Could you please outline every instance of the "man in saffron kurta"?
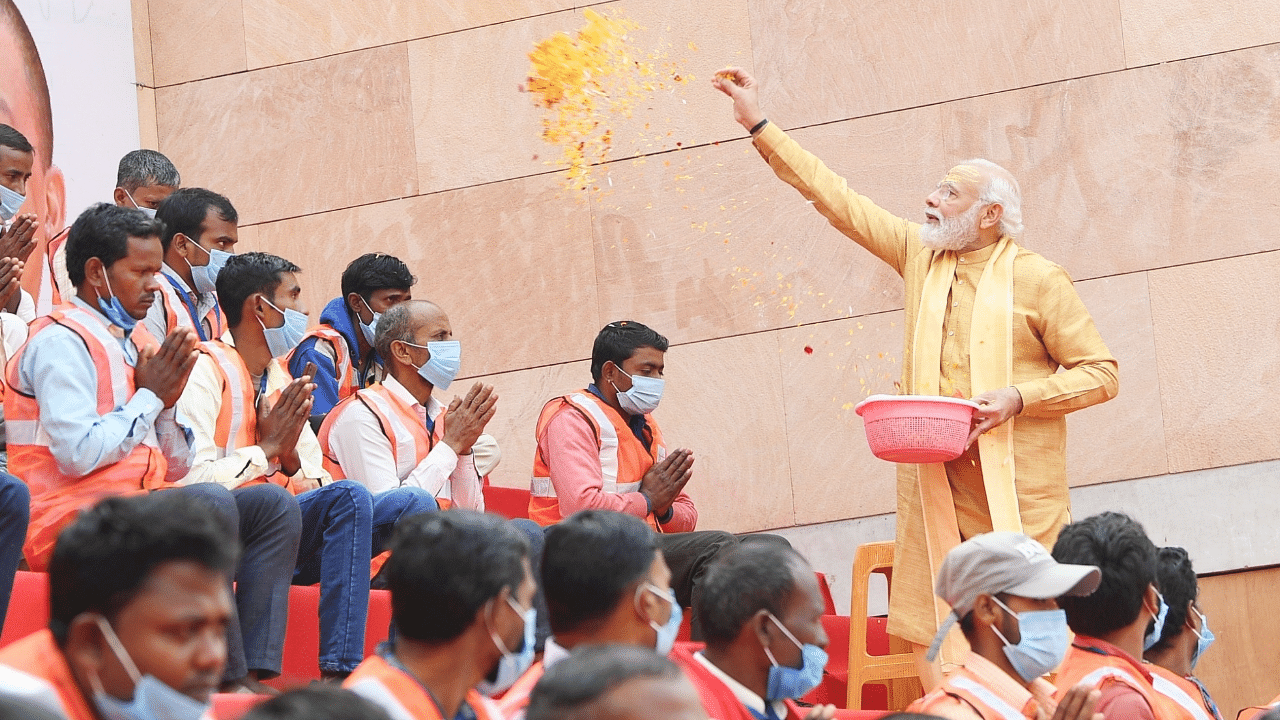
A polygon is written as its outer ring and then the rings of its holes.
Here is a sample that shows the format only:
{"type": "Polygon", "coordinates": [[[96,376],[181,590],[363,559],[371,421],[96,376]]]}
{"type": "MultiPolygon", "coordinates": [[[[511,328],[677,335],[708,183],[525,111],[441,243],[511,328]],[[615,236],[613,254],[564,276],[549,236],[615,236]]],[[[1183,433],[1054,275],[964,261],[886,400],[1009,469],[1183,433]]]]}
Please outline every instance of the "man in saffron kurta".
{"type": "Polygon", "coordinates": [[[944,465],[899,465],[894,584],[889,616],[889,632],[921,646],[930,640],[947,608],[932,599],[930,583],[944,554],[960,540],[995,529],[1023,532],[1051,548],[1059,528],[1070,519],[1065,462],[1065,414],[1112,398],[1118,390],[1118,367],[1063,268],[1015,244],[1021,229],[1020,196],[1016,181],[1002,168],[986,161],[969,161],[954,168],[927,199],[925,226],[895,216],[849,189],[845,181],[765,118],[759,107],[756,80],[739,68],[729,68],[716,75],[713,85],[734,99],[734,118],[752,132],[755,146],[780,179],[798,189],[833,226],[891,266],[905,281],[905,329],[903,393],[971,397],[980,405],[966,454],[944,465]]]}

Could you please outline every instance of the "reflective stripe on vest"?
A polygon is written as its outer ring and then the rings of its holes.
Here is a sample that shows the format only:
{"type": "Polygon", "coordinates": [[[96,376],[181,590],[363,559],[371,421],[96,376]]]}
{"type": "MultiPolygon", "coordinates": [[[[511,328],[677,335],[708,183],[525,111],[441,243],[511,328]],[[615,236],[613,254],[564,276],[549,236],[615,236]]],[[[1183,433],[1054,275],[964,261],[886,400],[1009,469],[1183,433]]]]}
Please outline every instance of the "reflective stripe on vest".
{"type": "Polygon", "coordinates": [[[1168,679],[1154,672],[1152,686],[1159,693],[1176,703],[1196,720],[1212,720],[1201,704],[1196,701],[1180,687],[1168,679]]]}
{"type": "MultiPolygon", "coordinates": [[[[42,423],[37,398],[20,392],[20,367],[28,344],[24,346],[8,361],[4,403],[10,472],[23,479],[31,491],[31,513],[24,554],[32,570],[41,571],[45,569],[58,533],[82,509],[107,496],[132,494],[166,485],[167,462],[159,449],[154,428],[125,458],[82,476],[71,476],[63,472],[52,452],[50,438],[42,423]]],[[[105,416],[126,404],[135,392],[133,369],[127,362],[119,340],[111,334],[103,322],[78,306],[64,306],[37,320],[31,325],[31,338],[56,324],[75,332],[84,344],[96,371],[96,412],[105,416]]],[[[137,324],[129,339],[139,351],[156,343],[142,324],[137,324]]]]}
{"type": "MultiPolygon", "coordinates": [[[[604,492],[618,494],[638,491],[640,485],[638,481],[619,485],[618,480],[619,461],[618,452],[619,440],[616,428],[599,404],[582,393],[574,393],[564,398],[572,405],[586,413],[596,432],[597,437],[604,492]]],[[[531,494],[535,497],[556,498],[555,490],[549,476],[541,476],[536,472],[531,480],[531,494]]]]}
{"type": "Polygon", "coordinates": [[[212,358],[221,376],[222,386],[221,403],[215,431],[214,441],[218,451],[218,459],[225,458],[240,448],[252,446],[257,442],[256,431],[256,411],[252,378],[238,353],[232,348],[217,340],[199,343],[197,348],[212,358]]]}
{"type": "MultiPolygon", "coordinates": [[[[436,419],[433,433],[429,433],[413,406],[406,403],[379,382],[367,388],[358,391],[351,397],[340,402],[327,416],[318,435],[326,466],[334,480],[347,477],[334,456],[329,440],[332,430],[353,402],[361,402],[376,418],[391,447],[398,481],[402,483],[443,437],[447,410],[442,410],[436,419]]],[[[451,503],[451,485],[446,481],[436,500],[443,500],[442,509],[451,503]]]]}
{"type": "Polygon", "coordinates": [[[948,679],[946,684],[956,689],[963,691],[972,695],[976,701],[998,714],[1006,720],[1027,720],[1021,710],[1015,708],[986,687],[966,677],[957,675],[948,679]]]}
{"type": "MultiPolygon", "coordinates": [[[[345,338],[340,332],[328,325],[320,324],[311,329],[300,341],[299,346],[309,338],[315,338],[327,341],[334,349],[339,399],[345,399],[351,396],[357,388],[354,366],[350,356],[350,351],[345,338]]],[[[297,346],[285,358],[284,363],[286,367],[290,366],[297,346]]]]}

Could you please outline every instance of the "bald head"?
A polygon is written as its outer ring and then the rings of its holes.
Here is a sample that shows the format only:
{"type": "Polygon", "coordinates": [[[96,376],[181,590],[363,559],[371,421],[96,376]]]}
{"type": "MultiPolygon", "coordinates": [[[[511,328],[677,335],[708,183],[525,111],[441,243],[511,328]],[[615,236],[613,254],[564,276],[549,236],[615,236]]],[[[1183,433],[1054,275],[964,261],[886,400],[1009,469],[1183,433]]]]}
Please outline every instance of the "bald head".
{"type": "Polygon", "coordinates": [[[380,316],[375,337],[375,347],[380,357],[390,364],[396,355],[392,352],[392,343],[399,341],[425,346],[438,333],[432,330],[438,327],[447,328],[452,335],[447,316],[439,306],[432,302],[424,300],[408,300],[390,308],[380,316]]]}
{"type": "Polygon", "coordinates": [[[532,720],[707,720],[696,690],[674,662],[647,649],[621,645],[595,645],[577,648],[570,656],[549,668],[532,691],[526,717],[532,720]]]}

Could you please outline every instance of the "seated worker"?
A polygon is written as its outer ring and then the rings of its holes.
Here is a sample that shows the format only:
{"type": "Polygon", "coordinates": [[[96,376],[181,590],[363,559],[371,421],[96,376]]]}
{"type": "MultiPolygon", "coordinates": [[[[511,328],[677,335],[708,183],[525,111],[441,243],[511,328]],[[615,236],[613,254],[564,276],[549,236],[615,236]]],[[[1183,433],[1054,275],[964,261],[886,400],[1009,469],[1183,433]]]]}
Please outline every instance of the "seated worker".
{"type": "Polygon", "coordinates": [[[591,645],[577,650],[545,674],[533,690],[527,716],[527,720],[702,720],[707,717],[690,682],[673,662],[648,650],[626,645],[591,645]]]}
{"type": "Polygon", "coordinates": [[[146,496],[106,499],[80,514],[59,536],[49,567],[50,625],[0,650],[0,694],[19,695],[71,720],[151,717],[196,720],[206,712],[211,693],[217,690],[227,656],[225,633],[234,613],[228,589],[235,568],[237,548],[233,529],[202,508],[176,493],[159,493],[146,496]]]}
{"type": "Polygon", "coordinates": [[[580,645],[625,644],[652,649],[662,656],[671,651],[680,627],[682,612],[669,585],[671,574],[657,545],[655,533],[640,518],[610,511],[584,509],[546,530],[540,573],[540,589],[544,595],[554,636],[546,641],[543,657],[498,702],[504,716],[511,717],[527,705],[529,693],[547,668],[552,667],[580,645]]]}
{"type": "MultiPolygon", "coordinates": [[[[155,275],[161,265],[160,223],[135,210],[100,204],[87,209],[70,228],[66,248],[71,279],[77,292],[69,304],[32,324],[32,337],[7,367],[5,406],[8,421],[10,468],[28,483],[31,493],[31,523],[24,554],[32,570],[45,570],[57,533],[81,511],[104,497],[168,488],[187,475],[191,461],[190,429],[178,424],[175,407],[197,357],[194,332],[184,328],[173,329],[159,347],[140,323],[159,288],[155,275]]],[[[296,504],[282,488],[273,486],[234,492],[215,485],[165,490],[197,498],[240,532],[245,547],[237,573],[237,620],[229,628],[228,681],[255,689],[257,677],[278,674],[281,665],[288,584],[287,573],[296,558],[300,523],[296,504]]]]}
{"type": "Polygon", "coordinates": [[[1060,692],[1083,683],[1102,691],[1096,710],[1108,720],[1187,720],[1191,715],[1154,689],[1150,668],[1140,660],[1143,650],[1161,636],[1167,607],[1155,585],[1157,552],[1141,525],[1125,514],[1106,512],[1064,526],[1051,554],[1057,562],[1097,566],[1102,573],[1098,590],[1087,596],[1058,598],[1075,637],[1054,681],[1060,692]]]}
{"type": "Polygon", "coordinates": [[[1058,564],[1037,540],[1015,532],[992,532],[973,537],[949,551],[940,567],[935,586],[936,593],[953,608],[930,649],[930,662],[953,624],[958,621],[971,650],[958,667],[948,673],[941,686],[910,705],[907,711],[957,720],[1007,720],[1014,718],[1069,720],[1092,720],[1100,694],[1088,684],[1070,689],[1060,704],[1054,700],[1054,686],[1042,677],[1060,664],[1071,642],[1064,612],[1058,608],[1057,597],[1087,595],[1096,589],[1102,577],[1097,567],[1058,564]]]}
{"type": "Polygon", "coordinates": [[[434,496],[440,506],[483,510],[482,480],[501,459],[496,440],[482,432],[495,413],[497,397],[491,386],[476,382],[466,395],[446,408],[432,396],[434,388],[447,389],[458,371],[458,351],[447,315],[435,304],[420,300],[409,300],[389,308],[379,319],[375,346],[386,367],[386,377],[336,405],[320,427],[319,440],[331,476],[357,481],[375,494],[402,487],[419,489],[434,496]]]}
{"type": "MultiPolygon", "coordinates": [[[[664,391],[663,369],[668,340],[639,322],[623,321],[606,325],[594,341],[591,363],[592,383],[586,389],[550,400],[543,408],[536,426],[537,445],[531,482],[530,519],[546,527],[582,509],[615,510],[641,518],[658,532],[658,544],[673,575],[672,585],[682,607],[689,607],[705,568],[720,552],[739,544],[739,538],[722,531],[695,532],[698,511],[683,489],[692,477],[693,453],[683,448],[669,452],[653,415],[664,391]]],[[[782,537],[760,534],[742,537],[742,541],[788,544],[782,537]]],[[[694,639],[700,639],[699,615],[695,608],[691,620],[694,639]]]]}
{"type": "MultiPolygon", "coordinates": [[[[158,207],[166,198],[180,187],[180,176],[177,169],[167,157],[157,151],[145,149],[131,151],[122,157],[118,165],[116,186],[112,194],[112,203],[118,207],[136,209],[152,218],[156,217],[158,207]]],[[[64,230],[49,241],[45,259],[53,293],[52,302],[54,307],[69,301],[76,292],[68,272],[65,244],[68,230],[64,230]]]]}
{"type": "Polygon", "coordinates": [[[200,344],[200,355],[177,406],[194,433],[192,468],[181,482],[188,486],[212,484],[231,489],[266,484],[283,486],[295,495],[303,528],[292,582],[304,585],[320,583],[320,670],[325,677],[345,677],[363,658],[369,591],[369,561],[374,555],[374,532],[385,538],[399,517],[435,510],[435,503],[427,493],[410,489],[393,489],[374,498],[366,488],[352,481],[333,482],[322,466],[320,448],[308,423],[312,386],[307,377],[291,379],[280,361],[294,346],[306,321],[296,265],[277,256],[256,252],[232,256],[218,276],[217,294],[234,346],[215,340],[200,344]]]}
{"type": "Polygon", "coordinates": [[[202,341],[221,338],[226,329],[215,291],[217,275],[238,242],[238,214],[228,199],[217,193],[201,188],[184,188],[173,193],[161,203],[156,217],[166,225],[161,240],[164,251],[164,263],[158,277],[161,290],[143,322],[154,336],[163,337],[172,327],[191,327],[202,341]]]}
{"type": "Polygon", "coordinates": [[[495,703],[483,696],[507,689],[532,664],[535,614],[532,604],[535,587],[526,538],[507,521],[495,515],[457,509],[408,518],[394,532],[384,574],[390,591],[395,639],[380,646],[376,655],[367,658],[343,684],[347,688],[385,708],[393,718],[501,720],[495,703]]]}
{"type": "MultiPolygon", "coordinates": [[[[19,280],[26,263],[38,244],[39,221],[35,213],[17,214],[25,201],[36,158],[35,148],[21,132],[8,125],[0,124],[0,257],[8,261],[2,269],[5,273],[4,286],[11,285],[14,273],[19,280]]],[[[35,319],[35,302],[25,290],[19,290],[0,292],[0,309],[5,344],[20,344],[25,338],[25,325],[35,319]]]]}
{"type": "Polygon", "coordinates": [[[303,375],[308,362],[316,366],[313,414],[323,417],[340,401],[356,390],[382,378],[382,361],[375,349],[375,333],[381,314],[397,304],[411,298],[411,289],[417,280],[400,259],[383,253],[368,253],[352,261],[341,275],[341,297],[332,299],[322,311],[319,324],[308,332],[287,361],[290,373],[296,378],[303,375]]]}
{"type": "MultiPolygon", "coordinates": [[[[777,720],[788,716],[786,701],[800,698],[820,685],[828,658],[825,648],[829,641],[820,619],[826,607],[812,567],[790,547],[770,544],[741,545],[718,558],[709,567],[694,607],[702,615],[706,649],[695,654],[679,648],[671,656],[684,670],[697,689],[708,716],[724,720],[777,720]]],[[[805,717],[811,720],[832,717],[833,706],[816,706],[805,717]]]]}
{"type": "Polygon", "coordinates": [[[1216,704],[1203,684],[1193,673],[1199,660],[1214,641],[1207,619],[1198,606],[1198,580],[1187,552],[1181,547],[1166,547],[1159,550],[1157,561],[1157,583],[1169,608],[1160,636],[1144,654],[1151,672],[1155,689],[1181,705],[1197,720],[1222,720],[1216,704]]]}

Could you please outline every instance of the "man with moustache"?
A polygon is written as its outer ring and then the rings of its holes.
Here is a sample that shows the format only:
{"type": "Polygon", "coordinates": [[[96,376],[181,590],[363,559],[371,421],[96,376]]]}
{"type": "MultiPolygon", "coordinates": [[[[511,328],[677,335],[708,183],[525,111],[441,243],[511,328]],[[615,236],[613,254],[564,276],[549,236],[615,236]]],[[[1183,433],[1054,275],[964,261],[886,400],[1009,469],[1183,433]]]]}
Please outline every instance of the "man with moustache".
{"type": "Polygon", "coordinates": [[[931,595],[931,582],[947,551],[964,539],[993,530],[1023,532],[1050,548],[1070,515],[1065,463],[1065,414],[1111,399],[1118,390],[1118,367],[1063,268],[1017,245],[1022,229],[1020,188],[1010,172],[987,160],[969,160],[952,168],[925,200],[925,225],[898,218],[848,188],[847,182],[766,119],[759,105],[757,80],[740,68],[725,68],[711,81],[733,100],[734,119],[752,134],[754,145],[779,178],[796,188],[833,226],[891,266],[905,280],[905,338],[902,386],[904,393],[972,398],[978,405],[965,454],[946,464],[899,465],[894,590],[890,600],[889,632],[913,643],[926,690],[941,682],[937,666],[926,662],[923,651],[949,609],[931,595]]]}

